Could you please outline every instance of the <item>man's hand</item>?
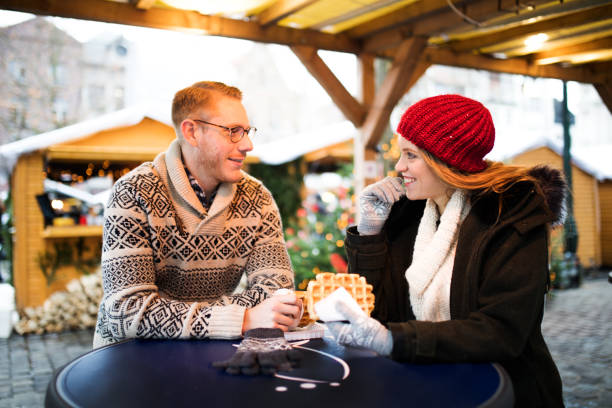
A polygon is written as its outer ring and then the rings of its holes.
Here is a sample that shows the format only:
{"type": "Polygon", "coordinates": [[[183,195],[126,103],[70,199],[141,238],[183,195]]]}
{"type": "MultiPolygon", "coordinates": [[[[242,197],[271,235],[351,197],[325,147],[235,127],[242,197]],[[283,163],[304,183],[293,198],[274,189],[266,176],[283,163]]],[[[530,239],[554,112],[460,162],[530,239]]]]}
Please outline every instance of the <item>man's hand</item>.
{"type": "Polygon", "coordinates": [[[379,354],[385,356],[390,355],[393,347],[393,339],[390,331],[376,320],[353,310],[347,305],[340,300],[335,309],[348,320],[349,324],[341,322],[327,322],[326,325],[338,343],[367,348],[373,350],[379,354]]]}
{"type": "Polygon", "coordinates": [[[283,331],[287,331],[297,326],[300,320],[303,305],[301,299],[297,298],[294,292],[287,294],[273,296],[265,300],[258,305],[245,311],[242,332],[244,333],[250,329],[259,328],[278,328],[283,331]]]}
{"type": "Polygon", "coordinates": [[[390,212],[393,203],[401,198],[405,193],[403,181],[400,177],[387,177],[382,180],[366,187],[360,195],[359,200],[360,221],[357,227],[358,232],[363,235],[371,235],[378,234],[381,230],[390,212]]]}

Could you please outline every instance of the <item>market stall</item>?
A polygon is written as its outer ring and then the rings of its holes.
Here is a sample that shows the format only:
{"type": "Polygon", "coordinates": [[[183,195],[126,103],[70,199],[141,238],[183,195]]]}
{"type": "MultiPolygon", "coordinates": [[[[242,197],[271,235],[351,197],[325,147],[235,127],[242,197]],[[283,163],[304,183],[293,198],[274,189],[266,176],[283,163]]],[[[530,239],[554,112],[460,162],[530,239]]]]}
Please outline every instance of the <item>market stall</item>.
{"type": "Polygon", "coordinates": [[[65,288],[66,283],[80,275],[96,272],[100,261],[103,207],[113,182],[119,177],[142,162],[152,159],[176,137],[170,121],[154,109],[139,107],[128,109],[3,146],[0,151],[3,161],[4,173],[11,175],[11,187],[14,206],[14,227],[13,278],[17,308],[41,305],[53,292],[65,288]]]}

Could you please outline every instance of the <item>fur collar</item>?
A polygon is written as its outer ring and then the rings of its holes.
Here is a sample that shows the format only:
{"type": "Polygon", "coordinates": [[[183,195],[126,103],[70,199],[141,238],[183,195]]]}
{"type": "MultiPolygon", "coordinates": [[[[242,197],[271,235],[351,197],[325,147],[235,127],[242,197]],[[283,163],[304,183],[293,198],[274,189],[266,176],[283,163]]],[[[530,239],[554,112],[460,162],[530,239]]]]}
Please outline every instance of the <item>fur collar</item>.
{"type": "Polygon", "coordinates": [[[546,166],[542,165],[531,168],[529,174],[537,180],[540,188],[545,198],[547,206],[555,218],[552,225],[560,225],[564,223],[566,215],[566,203],[567,185],[563,174],[559,170],[546,166]]]}
{"type": "Polygon", "coordinates": [[[565,197],[566,185],[562,174],[559,170],[546,166],[537,166],[530,169],[527,173],[534,179],[535,183],[531,181],[518,182],[501,194],[491,192],[479,195],[477,190],[472,198],[474,211],[483,222],[492,225],[502,222],[509,222],[520,221],[523,227],[527,225],[535,226],[544,223],[549,223],[554,226],[563,224],[565,217],[565,197]]]}

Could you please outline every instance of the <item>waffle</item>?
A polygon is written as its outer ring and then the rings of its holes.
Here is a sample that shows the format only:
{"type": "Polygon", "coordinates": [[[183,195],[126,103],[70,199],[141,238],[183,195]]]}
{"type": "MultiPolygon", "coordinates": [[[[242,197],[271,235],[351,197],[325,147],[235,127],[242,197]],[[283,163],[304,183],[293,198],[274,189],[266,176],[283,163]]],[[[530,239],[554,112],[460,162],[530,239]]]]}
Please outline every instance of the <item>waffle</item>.
{"type": "Polygon", "coordinates": [[[315,312],[314,305],[316,303],[332,293],[340,286],[344,287],[347,291],[356,301],[362,310],[369,316],[374,308],[374,296],[372,292],[372,286],[366,282],[365,278],[356,274],[322,272],[316,275],[316,279],[309,282],[305,295],[305,306],[304,316],[308,316],[309,321],[316,321],[318,317],[315,312]]]}

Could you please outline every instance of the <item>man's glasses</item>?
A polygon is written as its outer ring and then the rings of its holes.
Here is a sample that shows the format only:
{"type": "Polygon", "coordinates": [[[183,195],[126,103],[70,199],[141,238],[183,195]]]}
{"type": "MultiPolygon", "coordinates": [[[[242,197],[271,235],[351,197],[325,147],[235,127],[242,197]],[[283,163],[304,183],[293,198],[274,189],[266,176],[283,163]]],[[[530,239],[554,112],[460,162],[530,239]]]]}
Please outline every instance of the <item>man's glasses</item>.
{"type": "Polygon", "coordinates": [[[241,126],[236,126],[232,128],[216,124],[202,120],[198,119],[191,119],[191,120],[202,123],[214,126],[221,128],[225,130],[229,133],[230,139],[233,143],[237,143],[243,138],[245,134],[252,138],[255,134],[257,130],[255,127],[250,127],[246,129],[241,126]]]}

